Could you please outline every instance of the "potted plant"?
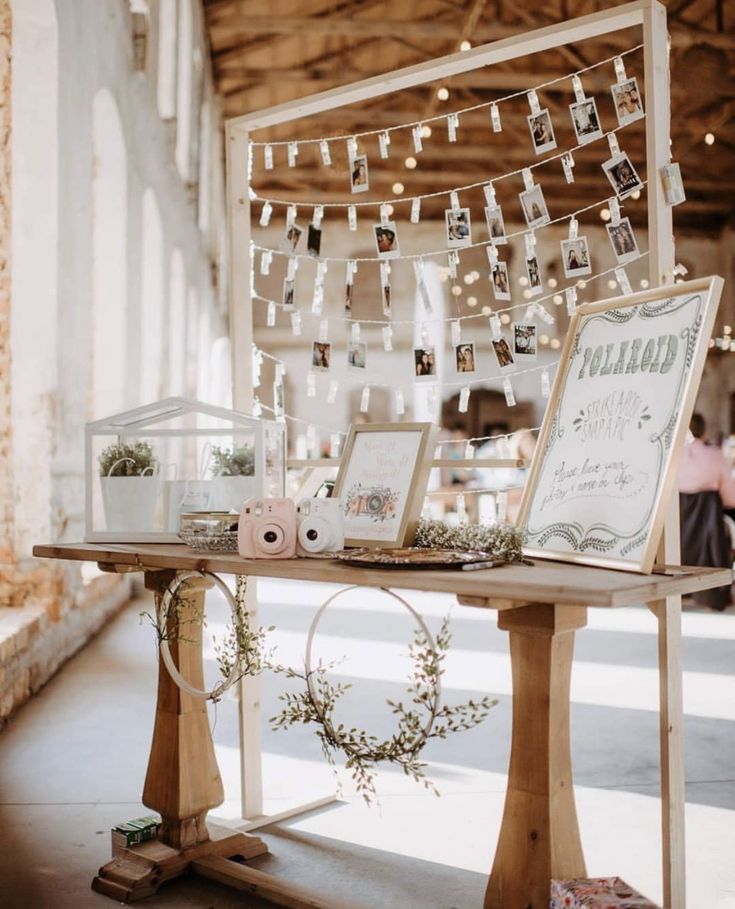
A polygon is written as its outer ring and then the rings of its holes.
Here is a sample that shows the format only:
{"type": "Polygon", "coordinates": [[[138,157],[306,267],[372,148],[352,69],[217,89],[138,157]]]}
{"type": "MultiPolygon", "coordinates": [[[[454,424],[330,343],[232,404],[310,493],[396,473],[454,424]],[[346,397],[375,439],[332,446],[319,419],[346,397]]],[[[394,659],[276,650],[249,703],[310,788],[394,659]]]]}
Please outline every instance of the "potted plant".
{"type": "Polygon", "coordinates": [[[107,531],[153,531],[155,512],[159,490],[158,463],[149,442],[135,442],[127,443],[120,440],[104,448],[99,457],[99,471],[107,531]]]}
{"type": "Polygon", "coordinates": [[[222,511],[240,511],[243,501],[250,496],[257,494],[255,482],[255,451],[253,446],[242,446],[232,448],[213,446],[211,450],[211,470],[213,478],[213,495],[216,509],[222,511]]]}

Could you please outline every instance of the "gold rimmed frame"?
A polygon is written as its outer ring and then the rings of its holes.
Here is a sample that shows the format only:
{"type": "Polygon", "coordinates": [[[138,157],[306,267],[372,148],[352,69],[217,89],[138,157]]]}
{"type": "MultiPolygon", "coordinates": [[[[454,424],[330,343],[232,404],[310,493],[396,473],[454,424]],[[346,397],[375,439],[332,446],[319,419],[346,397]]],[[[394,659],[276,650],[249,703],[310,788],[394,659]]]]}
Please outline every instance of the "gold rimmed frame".
{"type": "Polygon", "coordinates": [[[399,492],[401,505],[400,513],[396,515],[395,532],[389,539],[377,534],[373,537],[350,535],[350,516],[345,515],[345,547],[361,547],[400,548],[411,544],[414,538],[427,486],[433,452],[433,444],[437,429],[432,423],[386,423],[379,424],[351,425],[346,441],[333,493],[335,497],[344,498],[349,485],[360,477],[359,466],[355,461],[356,449],[363,438],[380,434],[384,436],[402,437],[411,436],[415,438],[415,455],[409,469],[405,471],[404,482],[399,492]]]}
{"type": "MultiPolygon", "coordinates": [[[[518,523],[528,534],[525,551],[529,556],[645,573],[651,572],[676,479],[681,452],[697,394],[723,284],[720,277],[709,277],[579,306],[571,321],[520,508],[518,523]],[[598,394],[604,393],[605,381],[613,394],[619,386],[618,375],[626,374],[632,351],[630,336],[632,322],[643,327],[647,318],[654,330],[639,343],[638,362],[640,368],[648,355],[646,345],[666,331],[669,316],[669,329],[676,325],[679,381],[663,415],[637,417],[642,443],[653,445],[658,459],[653,469],[628,496],[642,502],[642,515],[635,525],[621,530],[623,504],[595,486],[596,480],[578,480],[582,473],[569,458],[577,455],[586,413],[576,394],[584,381],[595,381],[598,394]],[[599,322],[598,316],[604,316],[605,344],[585,348],[581,339],[589,326],[599,322]],[[576,487],[565,492],[564,480],[549,482],[556,471],[568,470],[576,487]],[[556,496],[565,503],[541,516],[545,498],[556,496]],[[616,348],[626,370],[613,369],[616,348]],[[598,348],[600,352],[594,374],[589,371],[598,348]],[[650,434],[644,435],[647,422],[650,418],[650,434]],[[689,320],[682,328],[682,314],[689,320]],[[589,515],[595,498],[593,520],[589,515]]],[[[610,440],[610,459],[616,449],[635,459],[634,441],[623,442],[610,440]]],[[[656,364],[656,359],[648,358],[648,370],[656,364]]]]}

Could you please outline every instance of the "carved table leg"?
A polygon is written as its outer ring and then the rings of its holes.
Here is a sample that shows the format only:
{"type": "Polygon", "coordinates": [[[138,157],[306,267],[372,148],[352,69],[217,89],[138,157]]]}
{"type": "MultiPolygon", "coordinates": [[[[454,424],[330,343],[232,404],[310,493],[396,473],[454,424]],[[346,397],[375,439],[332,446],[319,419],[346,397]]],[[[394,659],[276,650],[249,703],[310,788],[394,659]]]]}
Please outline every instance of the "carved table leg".
{"type": "Polygon", "coordinates": [[[579,833],[574,797],[569,736],[569,697],[574,638],[574,630],[586,624],[586,608],[573,606],[535,604],[499,613],[498,626],[509,632],[513,683],[513,726],[508,786],[500,835],[483,909],[547,909],[550,899],[550,880],[585,876],[585,865],[579,833]]]}
{"type": "MultiPolygon", "coordinates": [[[[269,851],[261,838],[240,833],[211,838],[206,823],[207,810],[223,803],[224,792],[215,757],[205,701],[183,692],[173,681],[163,662],[159,660],[158,694],[154,732],[142,802],[162,815],[162,825],[158,839],[125,849],[99,871],[92,888],[127,903],[154,893],[162,882],[184,873],[193,861],[216,856],[250,858],[269,851]]],[[[169,618],[170,651],[178,671],[195,688],[203,688],[202,625],[205,592],[213,583],[203,578],[187,581],[179,590],[177,615],[169,618]]],[[[155,591],[157,600],[173,578],[174,572],[146,572],[146,587],[155,591]]]]}

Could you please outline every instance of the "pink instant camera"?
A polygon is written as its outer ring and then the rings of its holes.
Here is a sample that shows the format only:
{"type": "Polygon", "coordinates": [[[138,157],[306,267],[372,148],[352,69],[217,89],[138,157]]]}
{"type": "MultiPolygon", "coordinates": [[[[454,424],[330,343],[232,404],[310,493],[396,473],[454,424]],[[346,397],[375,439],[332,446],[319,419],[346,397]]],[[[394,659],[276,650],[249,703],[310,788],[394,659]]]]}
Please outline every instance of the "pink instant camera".
{"type": "Polygon", "coordinates": [[[238,537],[238,549],[241,556],[251,559],[285,559],[294,557],[296,550],[296,517],[293,500],[286,498],[250,498],[243,503],[239,522],[238,537]]]}

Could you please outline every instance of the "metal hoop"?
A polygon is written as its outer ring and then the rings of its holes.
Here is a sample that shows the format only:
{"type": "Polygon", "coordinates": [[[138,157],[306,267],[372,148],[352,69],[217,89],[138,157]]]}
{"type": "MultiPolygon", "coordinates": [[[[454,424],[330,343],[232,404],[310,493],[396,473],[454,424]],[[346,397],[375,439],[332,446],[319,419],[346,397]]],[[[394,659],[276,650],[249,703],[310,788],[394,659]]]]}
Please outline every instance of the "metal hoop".
{"type": "MultiPolygon", "coordinates": [[[[352,585],[336,592],[323,603],[313,618],[308,632],[305,657],[305,669],[307,688],[316,714],[320,722],[343,751],[348,754],[353,750],[344,745],[324,713],[322,704],[317,695],[312,682],[313,672],[311,663],[313,642],[318,625],[325,611],[339,596],[352,590],[357,589],[362,585],[352,585]]],[[[408,610],[416,621],[425,637],[429,647],[436,656],[437,652],[436,643],[422,616],[402,597],[390,589],[379,587],[378,589],[392,597],[408,610]]],[[[421,748],[430,735],[441,698],[441,680],[439,674],[436,678],[436,693],[433,704],[429,704],[430,708],[429,718],[412,746],[421,748]]]]}
{"type": "Polygon", "coordinates": [[[175,684],[183,691],[193,697],[206,700],[219,700],[223,693],[231,687],[237,679],[239,660],[235,660],[227,678],[217,683],[210,692],[193,687],[181,674],[175,664],[171,655],[169,643],[165,636],[168,610],[175,594],[186,581],[196,578],[210,578],[222,593],[230,606],[233,622],[236,621],[238,604],[235,597],[225,582],[213,572],[191,570],[179,572],[163,593],[157,613],[157,622],[160,639],[160,654],[168,672],[175,684]]]}

